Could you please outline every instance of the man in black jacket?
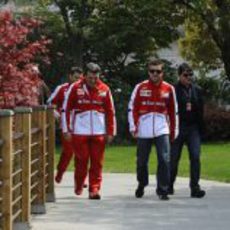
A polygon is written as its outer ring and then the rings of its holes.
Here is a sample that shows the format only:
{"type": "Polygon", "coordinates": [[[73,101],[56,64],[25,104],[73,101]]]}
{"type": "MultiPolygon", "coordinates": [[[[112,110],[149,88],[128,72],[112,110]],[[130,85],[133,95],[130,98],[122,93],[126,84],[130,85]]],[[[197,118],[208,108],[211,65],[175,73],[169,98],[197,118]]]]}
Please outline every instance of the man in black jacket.
{"type": "Polygon", "coordinates": [[[184,63],[179,66],[178,70],[179,80],[175,88],[178,103],[179,119],[179,135],[172,144],[171,149],[171,179],[169,191],[169,194],[174,194],[174,187],[173,187],[177,174],[179,161],[184,143],[186,143],[189,152],[190,168],[190,181],[191,197],[200,198],[205,197],[205,191],[201,189],[199,185],[200,173],[200,156],[201,138],[201,134],[203,130],[203,100],[201,88],[192,82],[193,78],[193,72],[191,68],[187,63],[184,63]]]}

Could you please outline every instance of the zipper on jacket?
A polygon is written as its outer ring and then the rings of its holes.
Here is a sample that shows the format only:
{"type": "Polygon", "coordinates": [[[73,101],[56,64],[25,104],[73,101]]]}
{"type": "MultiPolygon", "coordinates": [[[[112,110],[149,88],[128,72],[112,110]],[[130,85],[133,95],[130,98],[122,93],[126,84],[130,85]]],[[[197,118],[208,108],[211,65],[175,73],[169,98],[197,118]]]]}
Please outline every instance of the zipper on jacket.
{"type": "Polygon", "coordinates": [[[153,112],[153,120],[152,118],[153,122],[153,137],[155,137],[155,129],[154,131],[155,126],[154,128],[155,122],[155,117],[153,112]]]}
{"type": "MultiPolygon", "coordinates": [[[[91,93],[89,89],[88,91],[86,84],[84,84],[83,87],[84,90],[88,96],[90,100],[90,105],[92,105],[92,94],[91,96],[92,92],[91,93]]],[[[93,134],[93,119],[92,110],[89,110],[90,114],[90,130],[92,136],[93,134]]]]}
{"type": "Polygon", "coordinates": [[[93,135],[93,121],[92,110],[90,110],[90,123],[91,131],[91,135],[93,135]]]}
{"type": "MultiPolygon", "coordinates": [[[[90,111],[90,123],[91,135],[93,135],[93,113],[92,115],[93,111],[91,109],[90,111]]],[[[90,103],[92,107],[92,96],[90,93],[90,103]]]]}

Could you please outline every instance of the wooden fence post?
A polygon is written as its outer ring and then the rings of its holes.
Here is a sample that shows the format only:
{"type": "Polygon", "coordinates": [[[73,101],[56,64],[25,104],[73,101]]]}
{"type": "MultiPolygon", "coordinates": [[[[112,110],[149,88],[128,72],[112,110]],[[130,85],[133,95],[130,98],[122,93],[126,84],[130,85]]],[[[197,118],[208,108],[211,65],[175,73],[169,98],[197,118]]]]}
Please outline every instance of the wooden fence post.
{"type": "Polygon", "coordinates": [[[54,165],[55,147],[55,124],[54,111],[54,107],[50,106],[47,109],[47,126],[48,124],[47,131],[47,142],[48,162],[48,166],[46,174],[47,172],[48,174],[48,179],[47,181],[48,185],[46,193],[46,201],[49,202],[55,202],[54,182],[54,165]]]}
{"type": "Polygon", "coordinates": [[[13,210],[12,209],[12,167],[13,137],[13,112],[10,110],[0,110],[0,139],[2,139],[2,145],[0,149],[1,157],[1,168],[0,166],[1,172],[0,171],[1,185],[2,196],[1,207],[1,215],[2,213],[1,219],[2,229],[5,230],[12,230],[13,225],[12,214],[13,210]]]}
{"type": "Polygon", "coordinates": [[[37,113],[38,116],[35,116],[32,120],[33,125],[34,125],[39,128],[39,139],[38,137],[39,146],[38,144],[39,149],[37,153],[38,161],[38,177],[37,175],[38,181],[37,192],[37,196],[34,203],[32,204],[31,209],[32,213],[35,214],[42,214],[46,213],[45,203],[46,199],[45,176],[45,163],[46,143],[45,139],[46,135],[46,115],[45,111],[46,107],[44,106],[38,106],[40,107],[33,108],[33,114],[37,113]]]}
{"type": "Polygon", "coordinates": [[[14,229],[28,229],[30,228],[29,224],[30,222],[31,206],[31,198],[30,200],[31,194],[30,195],[31,189],[31,137],[31,116],[32,110],[31,108],[27,108],[19,107],[21,108],[17,108],[13,111],[15,111],[16,115],[20,115],[20,121],[18,125],[18,130],[16,131],[23,133],[23,137],[21,143],[23,152],[22,155],[22,210],[20,222],[18,222],[14,223],[14,229]]]}

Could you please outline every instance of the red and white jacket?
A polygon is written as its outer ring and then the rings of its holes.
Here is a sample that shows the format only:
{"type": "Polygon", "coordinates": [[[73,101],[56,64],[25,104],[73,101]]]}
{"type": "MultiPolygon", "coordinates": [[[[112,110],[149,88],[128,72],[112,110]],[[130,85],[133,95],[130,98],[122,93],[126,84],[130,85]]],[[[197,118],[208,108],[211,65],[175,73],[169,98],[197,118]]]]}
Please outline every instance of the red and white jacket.
{"type": "Polygon", "coordinates": [[[175,91],[173,86],[163,81],[158,85],[153,84],[150,80],[146,80],[136,85],[135,89],[132,93],[131,98],[129,104],[129,111],[128,115],[129,125],[130,132],[136,132],[138,137],[143,138],[153,138],[165,134],[170,134],[171,141],[172,139],[173,141],[178,134],[178,128],[177,105],[175,91]]]}
{"type": "Polygon", "coordinates": [[[91,135],[89,136],[98,135],[105,135],[103,134],[112,135],[116,135],[116,127],[115,112],[114,105],[111,92],[108,86],[100,80],[98,78],[95,88],[90,89],[87,85],[84,79],[83,79],[78,82],[73,84],[68,91],[63,106],[63,132],[72,131],[73,134],[82,135],[91,135]],[[70,125],[66,120],[66,115],[71,111],[70,125]]]}
{"type": "Polygon", "coordinates": [[[61,117],[61,113],[65,96],[71,84],[69,83],[65,83],[56,87],[56,88],[53,93],[52,93],[47,101],[48,104],[56,105],[55,116],[57,118],[61,117]]]}

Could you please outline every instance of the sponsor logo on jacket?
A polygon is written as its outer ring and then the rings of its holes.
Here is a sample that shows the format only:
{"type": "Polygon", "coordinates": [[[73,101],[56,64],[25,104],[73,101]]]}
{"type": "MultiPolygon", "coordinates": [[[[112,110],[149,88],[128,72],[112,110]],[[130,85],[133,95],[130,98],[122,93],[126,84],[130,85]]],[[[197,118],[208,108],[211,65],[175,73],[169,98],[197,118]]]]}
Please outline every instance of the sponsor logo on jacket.
{"type": "Polygon", "coordinates": [[[99,91],[98,95],[101,97],[106,97],[106,91],[99,91]]]}
{"type": "Polygon", "coordinates": [[[162,98],[169,98],[169,92],[162,92],[161,95],[162,98]]]}
{"type": "Polygon", "coordinates": [[[143,100],[142,105],[148,105],[153,106],[151,105],[163,106],[161,107],[165,106],[165,103],[161,102],[148,101],[144,101],[143,100]]]}
{"type": "Polygon", "coordinates": [[[146,90],[142,89],[141,91],[140,89],[140,96],[145,97],[151,97],[152,95],[152,91],[151,90],[147,90],[146,88],[146,90]]]}
{"type": "Polygon", "coordinates": [[[80,88],[78,89],[77,90],[77,95],[79,95],[80,96],[85,94],[84,90],[80,88]]]}
{"type": "Polygon", "coordinates": [[[101,105],[104,103],[102,101],[92,100],[92,104],[101,105]]]}
{"type": "Polygon", "coordinates": [[[90,100],[84,99],[79,99],[78,102],[80,104],[90,104],[91,103],[90,100]]]}

